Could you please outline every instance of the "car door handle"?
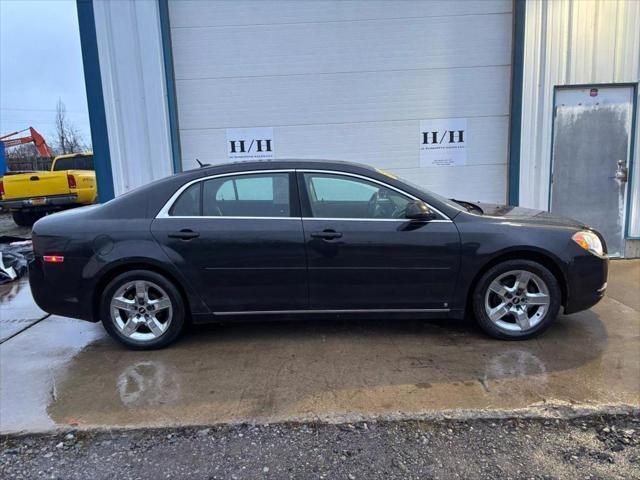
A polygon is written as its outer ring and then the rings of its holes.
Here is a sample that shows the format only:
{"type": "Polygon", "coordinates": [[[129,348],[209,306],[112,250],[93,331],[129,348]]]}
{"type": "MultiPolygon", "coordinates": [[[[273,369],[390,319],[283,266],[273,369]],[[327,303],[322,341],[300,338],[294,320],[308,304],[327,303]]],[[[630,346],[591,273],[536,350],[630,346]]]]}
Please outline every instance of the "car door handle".
{"type": "Polygon", "coordinates": [[[343,236],[342,233],[336,232],[337,231],[327,229],[321,232],[313,232],[309,235],[313,238],[320,238],[326,240],[330,240],[340,238],[343,236]]]}
{"type": "Polygon", "coordinates": [[[168,237],[171,238],[175,238],[184,240],[188,240],[196,238],[200,236],[200,234],[191,230],[187,229],[184,229],[177,232],[172,232],[168,233],[168,237]]]}

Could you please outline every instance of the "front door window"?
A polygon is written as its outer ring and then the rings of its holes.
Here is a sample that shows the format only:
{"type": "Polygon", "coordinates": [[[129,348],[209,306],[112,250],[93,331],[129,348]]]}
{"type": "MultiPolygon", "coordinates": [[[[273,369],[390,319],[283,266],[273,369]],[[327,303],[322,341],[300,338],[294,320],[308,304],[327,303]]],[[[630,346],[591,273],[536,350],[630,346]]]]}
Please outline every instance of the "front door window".
{"type": "Polygon", "coordinates": [[[316,218],[359,219],[396,219],[403,218],[407,205],[412,199],[391,189],[375,183],[361,179],[333,174],[315,173],[305,173],[304,177],[307,188],[312,216],[316,218]]]}

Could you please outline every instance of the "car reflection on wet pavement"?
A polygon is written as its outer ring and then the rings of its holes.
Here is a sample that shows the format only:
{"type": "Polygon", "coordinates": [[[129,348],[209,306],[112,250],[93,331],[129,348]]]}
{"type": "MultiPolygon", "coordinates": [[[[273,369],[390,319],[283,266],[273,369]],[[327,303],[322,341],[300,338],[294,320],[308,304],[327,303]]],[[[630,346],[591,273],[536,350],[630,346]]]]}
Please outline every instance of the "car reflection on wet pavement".
{"type": "MultiPolygon", "coordinates": [[[[342,420],[383,416],[412,417],[427,414],[480,410],[489,413],[562,405],[580,408],[637,407],[640,403],[640,311],[610,296],[591,310],[559,318],[556,324],[538,340],[506,342],[488,339],[470,323],[448,321],[316,321],[215,325],[193,328],[177,343],[166,350],[139,352],[126,350],[108,337],[100,325],[53,316],[35,323],[0,345],[0,425],[2,432],[47,430],[51,428],[209,424],[219,422],[263,422],[310,419],[342,420]]],[[[640,277],[640,262],[635,260],[633,268],[624,267],[624,281],[633,286],[640,277]]],[[[616,267],[613,261],[610,283],[616,284],[616,267]]],[[[8,311],[2,303],[2,325],[8,311]]]]}

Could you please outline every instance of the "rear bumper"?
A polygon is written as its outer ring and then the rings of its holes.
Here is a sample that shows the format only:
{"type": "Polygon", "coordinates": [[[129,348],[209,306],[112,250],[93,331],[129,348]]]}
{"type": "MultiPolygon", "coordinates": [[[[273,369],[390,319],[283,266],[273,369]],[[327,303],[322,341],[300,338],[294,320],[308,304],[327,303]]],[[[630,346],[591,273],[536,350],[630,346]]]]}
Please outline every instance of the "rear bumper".
{"type": "Polygon", "coordinates": [[[589,253],[574,258],[569,267],[567,274],[567,296],[564,310],[565,314],[569,314],[588,309],[599,302],[605,295],[607,284],[609,259],[606,257],[598,257],[589,253]]]}
{"type": "Polygon", "coordinates": [[[77,203],[78,198],[78,194],[67,194],[63,195],[56,195],[40,197],[19,198],[15,199],[0,200],[0,206],[6,209],[21,210],[27,209],[32,210],[54,207],[70,205],[77,203]]]}
{"type": "Polygon", "coordinates": [[[86,320],[94,322],[93,308],[91,296],[92,289],[90,285],[77,274],[81,271],[81,264],[86,262],[86,260],[65,257],[64,263],[58,264],[45,264],[41,258],[37,257],[29,263],[29,281],[32,294],[37,305],[43,310],[51,314],[86,320]]]}

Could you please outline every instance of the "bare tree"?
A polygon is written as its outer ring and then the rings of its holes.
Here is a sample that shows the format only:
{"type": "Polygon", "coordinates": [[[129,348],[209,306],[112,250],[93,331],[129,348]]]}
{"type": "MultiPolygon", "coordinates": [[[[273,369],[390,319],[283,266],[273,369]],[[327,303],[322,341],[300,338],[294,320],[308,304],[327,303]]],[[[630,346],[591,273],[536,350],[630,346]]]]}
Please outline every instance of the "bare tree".
{"type": "Polygon", "coordinates": [[[60,98],[57,103],[56,110],[55,125],[56,123],[56,133],[55,148],[58,154],[62,154],[77,153],[86,150],[87,147],[80,133],[72,122],[67,117],[65,105],[60,98]]]}
{"type": "Polygon", "coordinates": [[[35,145],[32,143],[23,144],[11,147],[11,149],[6,150],[6,158],[26,159],[35,158],[38,154],[35,145]]]}

